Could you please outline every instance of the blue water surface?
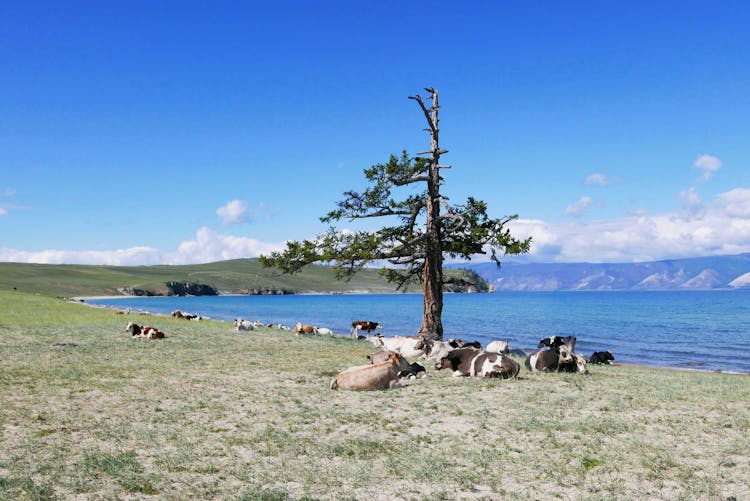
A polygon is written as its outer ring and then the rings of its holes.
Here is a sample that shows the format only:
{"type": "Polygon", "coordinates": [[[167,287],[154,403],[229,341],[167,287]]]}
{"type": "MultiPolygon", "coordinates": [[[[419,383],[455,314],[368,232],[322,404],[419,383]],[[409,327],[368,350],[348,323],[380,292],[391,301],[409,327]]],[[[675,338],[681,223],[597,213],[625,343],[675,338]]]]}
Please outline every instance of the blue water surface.
{"type": "MultiPolygon", "coordinates": [[[[702,370],[750,373],[750,291],[619,291],[615,292],[506,292],[490,294],[446,294],[443,315],[445,337],[480,341],[483,345],[492,340],[507,340],[512,348],[519,348],[528,352],[536,348],[539,339],[552,335],[577,336],[576,351],[589,356],[593,351],[612,350],[618,362],[702,370]]],[[[333,329],[335,333],[348,334],[353,320],[368,320],[382,322],[384,335],[414,335],[420,327],[423,301],[421,294],[358,294],[350,295],[223,296],[177,297],[128,297],[113,299],[88,299],[87,303],[165,314],[177,309],[221,320],[232,320],[237,316],[266,323],[293,325],[296,321],[333,329]]]]}

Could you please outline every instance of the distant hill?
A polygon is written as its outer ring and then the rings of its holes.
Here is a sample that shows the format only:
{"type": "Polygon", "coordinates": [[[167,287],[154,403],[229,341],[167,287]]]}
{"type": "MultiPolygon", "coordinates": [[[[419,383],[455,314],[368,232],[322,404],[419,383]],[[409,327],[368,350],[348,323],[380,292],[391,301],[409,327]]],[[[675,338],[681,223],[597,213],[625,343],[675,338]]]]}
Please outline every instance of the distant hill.
{"type": "MultiPolygon", "coordinates": [[[[263,268],[257,259],[238,259],[197,265],[119,266],[10,263],[0,263],[0,289],[20,291],[52,296],[147,295],[165,295],[262,294],[333,293],[397,293],[395,285],[387,282],[376,269],[363,269],[350,280],[337,280],[331,267],[311,265],[294,275],[286,275],[275,269],[263,268]]],[[[448,270],[450,276],[456,280],[447,289],[455,292],[486,291],[489,285],[472,272],[461,270],[448,270]]],[[[409,287],[408,292],[421,292],[421,285],[409,287]]]]}
{"type": "Polygon", "coordinates": [[[454,264],[449,266],[475,271],[498,291],[614,290],[702,290],[750,288],[750,253],[729,256],[717,256],[634,263],[528,263],[506,262],[499,269],[494,263],[476,263],[454,264]]]}

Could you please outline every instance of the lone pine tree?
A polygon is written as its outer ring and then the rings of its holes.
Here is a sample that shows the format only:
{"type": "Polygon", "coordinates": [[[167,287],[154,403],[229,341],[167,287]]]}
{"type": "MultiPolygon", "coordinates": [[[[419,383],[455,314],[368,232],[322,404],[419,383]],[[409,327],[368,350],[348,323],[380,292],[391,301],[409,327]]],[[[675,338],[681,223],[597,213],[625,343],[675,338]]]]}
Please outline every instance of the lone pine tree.
{"type": "Polygon", "coordinates": [[[444,180],[440,173],[451,166],[440,164],[440,156],[448,152],[439,146],[438,91],[427,87],[431,104],[429,109],[420,95],[409,96],[418,104],[426,119],[431,140],[430,149],[412,157],[404,151],[401,156],[391,155],[386,163],[373,165],[363,171],[369,185],[363,192],[347,191],[336,209],[319,219],[330,226],[327,232],[313,240],[287,242],[287,249],[259,258],[264,266],[277,268],[292,274],[311,262],[331,263],[338,279],[348,278],[370,263],[384,261],[391,264],[380,271],[389,281],[397,283],[399,289],[411,283],[421,282],[424,296],[423,319],[417,335],[424,341],[442,338],[443,285],[457,279],[443,277],[443,256],[468,259],[477,254],[488,255],[500,267],[500,255],[527,253],[532,239],[519,240],[513,237],[506,225],[518,215],[492,219],[488,217],[486,203],[469,196],[465,204],[452,204],[439,192],[444,180]],[[343,219],[354,221],[368,218],[382,218],[391,223],[375,231],[339,231],[332,224],[343,219]],[[394,191],[412,192],[396,199],[394,191]]]}

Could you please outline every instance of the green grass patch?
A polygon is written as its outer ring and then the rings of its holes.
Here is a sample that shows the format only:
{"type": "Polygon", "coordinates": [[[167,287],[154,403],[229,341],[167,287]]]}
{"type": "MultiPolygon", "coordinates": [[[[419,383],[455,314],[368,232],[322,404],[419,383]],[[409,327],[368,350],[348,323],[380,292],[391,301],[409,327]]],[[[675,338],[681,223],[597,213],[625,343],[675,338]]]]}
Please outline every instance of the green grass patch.
{"type": "Polygon", "coordinates": [[[343,367],[358,365],[372,349],[368,343],[346,339],[298,337],[269,329],[238,337],[228,322],[186,322],[156,315],[148,321],[168,333],[162,341],[132,340],[123,330],[127,319],[111,312],[42,296],[0,291],[0,428],[0,499],[324,499],[707,499],[750,499],[749,424],[750,377],[627,367],[591,368],[591,376],[526,373],[514,381],[453,379],[450,374],[429,370],[429,377],[399,389],[375,392],[330,391],[329,380],[343,367]]]}
{"type": "MultiPolygon", "coordinates": [[[[262,267],[257,259],[238,259],[212,263],[192,265],[120,266],[88,265],[60,265],[17,263],[0,263],[0,290],[36,293],[53,297],[62,296],[70,297],[108,295],[119,295],[121,288],[132,288],[153,291],[164,289],[167,282],[189,282],[210,285],[220,293],[231,293],[244,294],[254,290],[270,290],[299,292],[361,292],[392,293],[397,291],[395,285],[387,282],[376,269],[364,269],[349,280],[336,280],[334,273],[330,267],[315,265],[306,266],[302,271],[293,275],[284,274],[277,270],[262,267]]],[[[481,290],[486,290],[486,283],[466,270],[446,269],[444,273],[475,282],[481,290]]],[[[412,290],[421,291],[420,283],[412,290]]]]}

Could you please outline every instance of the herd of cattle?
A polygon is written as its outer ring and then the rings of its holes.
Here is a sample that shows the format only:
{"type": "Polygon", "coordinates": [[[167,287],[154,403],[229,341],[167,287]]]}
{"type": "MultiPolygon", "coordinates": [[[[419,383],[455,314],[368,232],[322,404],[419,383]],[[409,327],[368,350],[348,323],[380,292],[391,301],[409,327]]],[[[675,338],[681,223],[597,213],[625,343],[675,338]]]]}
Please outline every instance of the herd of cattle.
{"type": "MultiPolygon", "coordinates": [[[[329,335],[333,336],[334,332],[329,328],[315,326],[298,322],[291,328],[281,324],[264,324],[259,321],[251,322],[238,316],[234,321],[234,326],[237,331],[251,331],[261,327],[274,328],[280,330],[290,330],[298,335],[310,334],[329,335]]],[[[381,324],[373,322],[357,321],[352,322],[352,329],[349,333],[354,337],[362,337],[358,332],[364,332],[368,335],[375,330],[382,328],[381,324]]]]}
{"type": "MultiPolygon", "coordinates": [[[[615,359],[610,351],[593,353],[589,358],[575,352],[576,336],[551,336],[540,340],[536,351],[528,355],[520,350],[511,350],[507,341],[491,341],[484,349],[478,341],[468,342],[451,339],[447,341],[431,340],[424,341],[416,337],[406,336],[385,337],[381,334],[369,335],[382,327],[381,323],[366,321],[353,321],[350,335],[359,339],[365,339],[380,351],[367,356],[368,364],[351,367],[338,374],[329,385],[333,389],[366,390],[388,389],[400,386],[402,379],[426,377],[426,368],[420,364],[406,360],[418,358],[433,362],[435,370],[450,369],[454,377],[496,378],[502,379],[517,378],[521,369],[520,364],[508,355],[525,355],[524,367],[531,372],[555,372],[588,373],[587,364],[608,364],[615,359]]],[[[298,335],[334,335],[331,329],[313,326],[298,322],[291,328],[278,324],[264,324],[258,321],[253,322],[237,317],[234,322],[236,331],[250,331],[263,327],[292,331],[298,335]]],[[[160,339],[166,336],[157,328],[129,322],[125,330],[134,338],[160,339]]],[[[176,310],[172,317],[200,321],[201,317],[176,310]]]]}
{"type": "MultiPolygon", "coordinates": [[[[378,335],[366,339],[382,351],[367,356],[369,364],[352,367],[338,374],[331,383],[331,389],[372,390],[400,387],[402,378],[423,377],[427,374],[419,363],[409,363],[407,358],[420,357],[434,362],[434,370],[451,369],[453,377],[467,377],[508,379],[517,377],[521,369],[520,364],[510,357],[511,353],[524,353],[519,350],[511,350],[506,341],[492,341],[483,350],[479,342],[466,343],[460,340],[438,341],[422,341],[414,337],[385,337],[378,335]]],[[[588,373],[587,363],[609,364],[614,358],[611,352],[596,352],[589,358],[575,352],[576,337],[572,336],[552,336],[540,340],[536,351],[525,357],[524,366],[531,372],[565,372],[588,373]]]]}

